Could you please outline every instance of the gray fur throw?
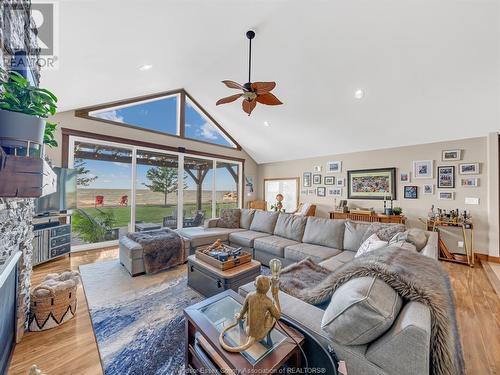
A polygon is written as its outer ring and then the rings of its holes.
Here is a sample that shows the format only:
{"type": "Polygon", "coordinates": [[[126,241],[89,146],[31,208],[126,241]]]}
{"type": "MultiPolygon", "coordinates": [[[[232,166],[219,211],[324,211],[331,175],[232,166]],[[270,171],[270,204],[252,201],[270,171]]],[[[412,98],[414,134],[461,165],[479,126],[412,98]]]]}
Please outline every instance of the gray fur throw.
{"type": "Polygon", "coordinates": [[[146,274],[151,274],[184,263],[184,245],[180,236],[172,230],[167,228],[164,228],[160,230],[132,233],[127,235],[130,239],[140,244],[143,249],[143,258],[146,274]]]}
{"type": "Polygon", "coordinates": [[[448,276],[436,260],[430,258],[417,253],[397,248],[384,248],[373,251],[354,259],[332,272],[307,259],[286,268],[280,274],[280,289],[289,294],[311,304],[317,305],[329,300],[336,290],[343,284],[351,279],[367,276],[376,276],[392,287],[403,299],[420,302],[429,307],[431,314],[431,366],[430,373],[434,375],[465,375],[464,363],[454,306],[451,287],[448,276]]]}

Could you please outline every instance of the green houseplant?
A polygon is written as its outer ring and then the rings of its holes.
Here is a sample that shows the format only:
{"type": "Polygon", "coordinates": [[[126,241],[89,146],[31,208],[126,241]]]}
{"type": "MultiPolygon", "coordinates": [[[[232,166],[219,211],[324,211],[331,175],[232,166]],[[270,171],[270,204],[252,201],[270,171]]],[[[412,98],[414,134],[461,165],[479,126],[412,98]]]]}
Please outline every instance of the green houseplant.
{"type": "Polygon", "coordinates": [[[45,119],[56,113],[57,105],[57,97],[48,90],[31,85],[29,81],[20,74],[14,71],[6,71],[0,68],[0,138],[9,140],[8,146],[15,147],[20,147],[27,141],[33,142],[39,144],[43,143],[50,147],[57,147],[57,142],[55,137],[56,123],[45,122],[45,119]]]}
{"type": "Polygon", "coordinates": [[[393,210],[393,214],[396,215],[401,215],[403,211],[401,207],[394,207],[393,210]]]}

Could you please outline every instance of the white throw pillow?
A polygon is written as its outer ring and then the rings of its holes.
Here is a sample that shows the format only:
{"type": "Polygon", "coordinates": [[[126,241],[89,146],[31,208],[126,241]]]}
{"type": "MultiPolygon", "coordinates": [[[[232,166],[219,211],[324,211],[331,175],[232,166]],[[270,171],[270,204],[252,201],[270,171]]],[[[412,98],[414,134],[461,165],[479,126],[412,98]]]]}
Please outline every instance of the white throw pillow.
{"type": "Polygon", "coordinates": [[[358,257],[364,254],[374,250],[379,249],[388,245],[388,242],[386,241],[381,240],[376,233],[374,233],[366,240],[362,243],[357,252],[355,256],[356,257],[358,257]]]}

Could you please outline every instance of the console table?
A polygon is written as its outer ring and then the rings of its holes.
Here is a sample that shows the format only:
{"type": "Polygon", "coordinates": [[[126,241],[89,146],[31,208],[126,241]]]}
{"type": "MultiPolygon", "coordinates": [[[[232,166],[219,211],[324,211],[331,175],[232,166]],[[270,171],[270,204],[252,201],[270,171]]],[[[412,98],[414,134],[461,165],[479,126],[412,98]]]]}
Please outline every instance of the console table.
{"type": "Polygon", "coordinates": [[[356,221],[374,222],[389,223],[405,224],[406,220],[406,217],[402,215],[388,215],[373,213],[374,214],[354,213],[355,212],[347,213],[331,211],[329,213],[330,219],[340,219],[356,221]]]}

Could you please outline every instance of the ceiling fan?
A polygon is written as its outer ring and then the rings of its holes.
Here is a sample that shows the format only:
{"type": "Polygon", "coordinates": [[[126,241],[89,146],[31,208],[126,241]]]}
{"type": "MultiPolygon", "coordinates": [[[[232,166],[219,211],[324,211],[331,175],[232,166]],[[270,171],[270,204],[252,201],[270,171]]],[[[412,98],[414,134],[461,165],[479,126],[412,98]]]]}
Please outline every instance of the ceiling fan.
{"type": "Polygon", "coordinates": [[[249,40],[249,54],[248,77],[248,82],[242,85],[236,82],[229,80],[221,81],[228,87],[234,89],[242,90],[242,93],[229,96],[221,99],[216,102],[216,105],[231,103],[243,96],[242,108],[249,116],[258,103],[269,105],[279,105],[283,104],[277,97],[270,92],[275,88],[276,84],[275,82],[251,82],[252,40],[255,36],[255,32],[251,30],[247,31],[246,35],[249,40]]]}

